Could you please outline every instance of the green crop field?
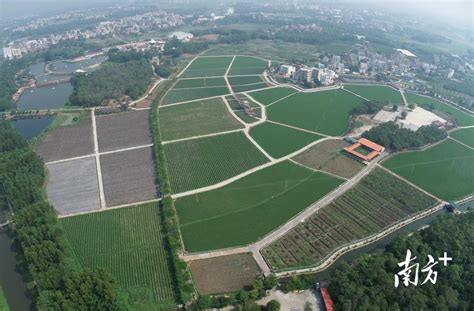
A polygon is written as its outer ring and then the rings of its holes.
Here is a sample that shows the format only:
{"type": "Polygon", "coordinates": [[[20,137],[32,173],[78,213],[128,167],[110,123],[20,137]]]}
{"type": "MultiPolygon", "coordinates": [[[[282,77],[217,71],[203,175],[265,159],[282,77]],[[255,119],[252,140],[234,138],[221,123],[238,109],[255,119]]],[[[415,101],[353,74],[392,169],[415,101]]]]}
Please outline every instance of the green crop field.
{"type": "Polygon", "coordinates": [[[297,92],[295,89],[287,87],[279,87],[275,88],[271,88],[271,89],[252,92],[249,95],[253,97],[256,100],[266,106],[270,105],[276,101],[288,96],[297,92]]]}
{"type": "Polygon", "coordinates": [[[467,126],[474,125],[474,117],[465,113],[458,109],[448,104],[446,104],[433,98],[422,96],[412,93],[406,93],[405,96],[409,103],[414,103],[423,107],[427,107],[432,106],[436,110],[438,110],[448,114],[461,126],[467,126]]]}
{"type": "Polygon", "coordinates": [[[191,88],[204,87],[226,86],[226,82],[224,78],[220,77],[216,78],[206,78],[180,79],[176,84],[173,89],[191,88]]]}
{"type": "Polygon", "coordinates": [[[384,166],[436,196],[445,200],[452,200],[464,197],[474,192],[474,152],[470,149],[448,138],[446,141],[422,151],[416,151],[401,153],[394,156],[383,162],[384,166]]]}
{"type": "Polygon", "coordinates": [[[204,98],[217,96],[229,94],[229,90],[227,86],[221,87],[209,87],[205,88],[183,89],[173,89],[169,91],[163,100],[163,105],[166,105],[180,102],[196,100],[204,98]]]}
{"type": "Polygon", "coordinates": [[[233,91],[236,93],[245,92],[254,90],[261,89],[269,87],[266,83],[262,82],[263,83],[248,84],[246,85],[232,86],[233,91]]]}
{"type": "Polygon", "coordinates": [[[234,61],[229,72],[229,75],[241,75],[260,74],[267,68],[268,62],[264,60],[258,58],[247,56],[236,56],[234,61]]]}
{"type": "Polygon", "coordinates": [[[300,93],[285,99],[269,107],[267,115],[270,120],[322,133],[328,135],[343,135],[348,129],[351,110],[363,102],[363,100],[347,92],[340,90],[325,91],[310,93],[300,93]]]}
{"type": "Polygon", "coordinates": [[[381,169],[376,169],[363,179],[355,186],[297,226],[281,238],[263,250],[263,255],[273,268],[277,270],[293,267],[298,267],[314,265],[337,249],[344,245],[369,236],[381,231],[399,221],[434,205],[436,201],[427,195],[381,169]]]}
{"type": "Polygon", "coordinates": [[[158,204],[154,203],[141,205],[61,219],[63,229],[75,255],[82,266],[87,268],[104,267],[114,275],[125,290],[143,290],[152,292],[156,300],[175,302],[175,297],[172,272],[168,263],[168,255],[165,249],[158,204]]]}
{"type": "Polygon", "coordinates": [[[266,122],[250,129],[250,133],[251,137],[268,153],[275,158],[279,158],[285,156],[294,152],[317,140],[321,139],[322,137],[318,135],[282,126],[268,122],[266,122]]]}
{"type": "Polygon", "coordinates": [[[465,144],[473,148],[474,148],[474,128],[464,128],[466,129],[455,130],[457,131],[450,132],[449,136],[450,136],[455,139],[460,141],[465,144]]]}
{"type": "Polygon", "coordinates": [[[238,76],[234,77],[228,77],[229,83],[233,86],[251,84],[264,82],[263,81],[261,77],[262,76],[238,76]]]}
{"type": "Polygon", "coordinates": [[[219,189],[214,190],[177,199],[175,204],[186,251],[195,252],[244,245],[256,241],[286,222],[295,215],[306,208],[343,182],[329,175],[309,170],[288,161],[284,161],[254,173],[219,189]]]}
{"type": "Polygon", "coordinates": [[[220,132],[243,128],[243,125],[234,118],[229,112],[221,98],[215,98],[213,99],[198,101],[182,105],[166,106],[162,106],[159,111],[159,117],[162,139],[166,141],[220,132]]]}
{"type": "Polygon", "coordinates": [[[344,88],[357,94],[369,100],[377,101],[382,103],[403,104],[403,100],[401,96],[400,92],[388,86],[378,85],[344,85],[344,88]]]}
{"type": "Polygon", "coordinates": [[[243,133],[232,133],[230,134],[220,135],[167,144],[164,145],[171,181],[171,186],[174,193],[178,193],[211,185],[219,182],[267,162],[267,158],[249,141],[243,133]]]}
{"type": "Polygon", "coordinates": [[[195,59],[192,63],[181,76],[181,78],[201,77],[218,76],[223,76],[227,70],[232,60],[232,57],[200,57],[195,59]]]}

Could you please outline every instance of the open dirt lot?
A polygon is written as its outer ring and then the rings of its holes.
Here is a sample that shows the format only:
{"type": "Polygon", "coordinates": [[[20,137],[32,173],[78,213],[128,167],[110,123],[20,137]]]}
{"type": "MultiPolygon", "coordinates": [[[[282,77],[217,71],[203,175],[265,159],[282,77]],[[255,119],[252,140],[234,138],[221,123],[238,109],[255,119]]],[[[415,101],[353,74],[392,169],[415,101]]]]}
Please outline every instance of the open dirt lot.
{"type": "Polygon", "coordinates": [[[149,200],[157,197],[157,188],[155,184],[154,166],[152,148],[148,147],[133,150],[103,155],[101,157],[101,164],[105,196],[108,207],[112,206],[149,200]]]}
{"type": "Polygon", "coordinates": [[[313,311],[325,310],[324,304],[322,298],[320,294],[311,289],[300,292],[293,292],[285,293],[278,290],[272,290],[269,295],[262,299],[258,301],[258,305],[266,305],[270,300],[275,299],[280,302],[281,306],[281,310],[296,311],[301,311],[306,310],[305,307],[308,303],[313,311]]]}
{"type": "Polygon", "coordinates": [[[80,156],[92,154],[94,148],[93,143],[92,122],[91,118],[88,117],[81,120],[77,125],[69,127],[60,127],[50,132],[37,148],[38,153],[44,162],[48,162],[80,156]]]}
{"type": "Polygon", "coordinates": [[[250,252],[243,254],[230,255],[205,259],[196,260],[190,262],[190,267],[199,293],[204,294],[229,292],[239,290],[246,286],[251,285],[260,271],[250,252]]]}
{"type": "Polygon", "coordinates": [[[153,143],[152,142],[150,131],[150,110],[145,110],[143,111],[134,111],[98,116],[96,118],[99,149],[101,152],[114,150],[149,144],[153,143]]]}
{"type": "Polygon", "coordinates": [[[49,200],[56,210],[61,214],[68,214],[98,209],[100,206],[95,157],[52,164],[48,165],[49,175],[49,181],[47,185],[47,192],[49,200]]]}
{"type": "Polygon", "coordinates": [[[333,140],[328,140],[316,145],[293,158],[297,162],[311,168],[325,171],[342,177],[349,178],[356,174],[359,170],[363,168],[363,164],[352,159],[342,153],[343,148],[349,145],[348,143],[342,140],[335,139],[333,140]]]}

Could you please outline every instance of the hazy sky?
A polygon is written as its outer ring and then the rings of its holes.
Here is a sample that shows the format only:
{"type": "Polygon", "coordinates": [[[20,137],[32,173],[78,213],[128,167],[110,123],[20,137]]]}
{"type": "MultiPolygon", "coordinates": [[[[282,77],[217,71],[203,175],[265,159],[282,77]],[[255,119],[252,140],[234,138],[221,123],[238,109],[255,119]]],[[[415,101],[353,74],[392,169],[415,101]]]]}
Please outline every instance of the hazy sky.
{"type": "MultiPolygon", "coordinates": [[[[381,6],[404,13],[411,14],[415,14],[423,18],[438,19],[442,28],[443,22],[457,23],[461,23],[467,26],[473,27],[474,6],[472,0],[388,0],[333,0],[332,3],[337,3],[342,4],[346,2],[352,6],[360,1],[360,6],[381,6]]],[[[67,10],[114,3],[122,3],[145,2],[157,4],[160,0],[140,0],[136,1],[130,0],[0,0],[0,17],[5,20],[15,16],[22,16],[36,14],[55,13],[67,10]]],[[[329,1],[307,0],[304,2],[320,3],[323,5],[329,1]]],[[[239,0],[235,0],[236,6],[238,6],[239,0]]],[[[273,2],[270,0],[265,0],[262,2],[273,2]]],[[[194,0],[195,3],[201,0],[194,0]]],[[[254,0],[261,3],[261,0],[254,0]]],[[[243,0],[246,2],[251,2],[248,0],[243,0]]]]}

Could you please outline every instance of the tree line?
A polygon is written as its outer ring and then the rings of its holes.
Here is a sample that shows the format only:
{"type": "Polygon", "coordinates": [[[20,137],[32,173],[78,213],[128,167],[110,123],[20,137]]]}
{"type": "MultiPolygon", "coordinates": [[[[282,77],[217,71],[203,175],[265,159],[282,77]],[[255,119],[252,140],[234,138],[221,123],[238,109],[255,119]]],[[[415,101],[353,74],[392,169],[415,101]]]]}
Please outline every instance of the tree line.
{"type": "Polygon", "coordinates": [[[451,214],[438,217],[429,228],[418,232],[410,237],[399,237],[388,245],[383,253],[370,256],[366,255],[359,258],[352,266],[344,262],[331,273],[329,291],[337,310],[474,310],[474,304],[474,250],[474,212],[469,212],[461,215],[455,215],[451,214]],[[394,275],[401,269],[397,264],[405,259],[407,249],[411,250],[414,256],[418,256],[416,262],[420,263],[420,284],[406,287],[401,283],[397,289],[394,285],[394,275]],[[441,262],[432,269],[438,272],[436,284],[429,282],[420,286],[426,275],[421,273],[421,269],[427,262],[428,254],[432,255],[436,260],[445,253],[454,259],[445,267],[441,262]]]}
{"type": "Polygon", "coordinates": [[[437,142],[443,139],[447,136],[446,132],[433,125],[426,126],[422,126],[415,131],[408,129],[399,127],[399,125],[392,121],[390,122],[383,123],[363,133],[362,137],[366,138],[379,144],[392,151],[399,151],[405,149],[421,147],[425,145],[437,142]]]}
{"type": "Polygon", "coordinates": [[[129,309],[126,296],[122,293],[116,281],[111,274],[102,269],[82,269],[75,260],[59,223],[53,207],[43,198],[42,187],[45,181],[45,169],[42,161],[19,134],[13,130],[7,121],[0,120],[0,195],[2,208],[7,208],[13,211],[11,228],[15,243],[19,250],[20,261],[26,270],[28,285],[38,310],[125,310],[129,309]]]}

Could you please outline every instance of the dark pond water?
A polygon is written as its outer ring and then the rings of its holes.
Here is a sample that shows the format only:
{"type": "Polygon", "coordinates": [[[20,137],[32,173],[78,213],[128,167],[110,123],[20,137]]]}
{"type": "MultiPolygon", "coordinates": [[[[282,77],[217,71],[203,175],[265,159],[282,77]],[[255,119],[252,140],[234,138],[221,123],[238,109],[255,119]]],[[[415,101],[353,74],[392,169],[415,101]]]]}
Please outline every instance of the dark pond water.
{"type": "Polygon", "coordinates": [[[34,117],[26,119],[21,119],[10,121],[13,128],[17,130],[25,139],[30,139],[37,136],[53,122],[55,116],[44,116],[40,117],[34,117]]]}
{"type": "Polygon", "coordinates": [[[59,108],[64,106],[73,90],[73,86],[69,83],[61,83],[61,84],[42,87],[28,89],[22,94],[17,102],[18,109],[29,110],[40,109],[44,109],[59,108]]]}

